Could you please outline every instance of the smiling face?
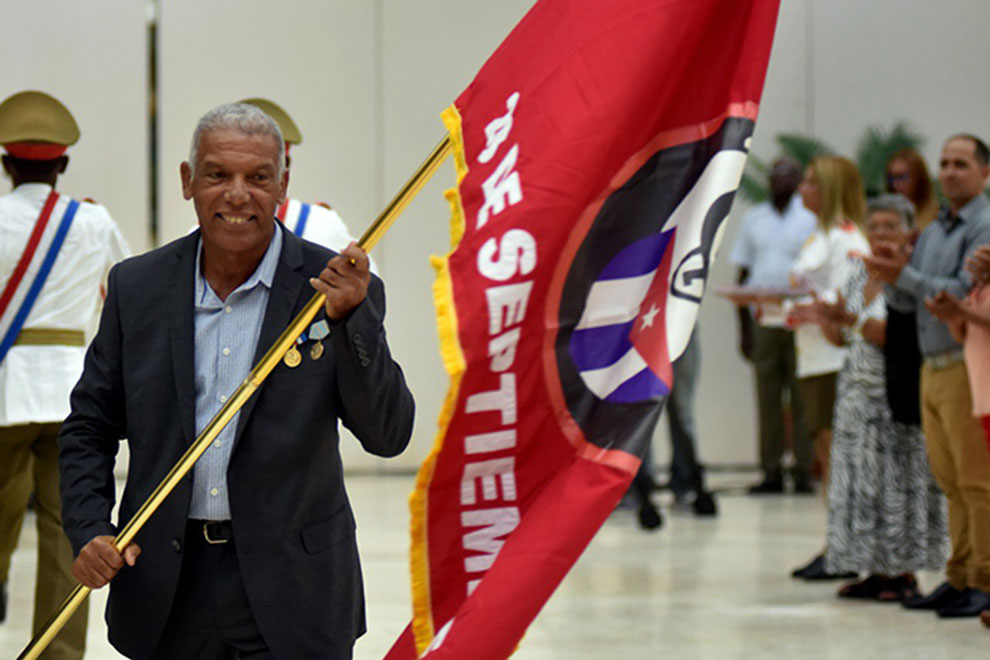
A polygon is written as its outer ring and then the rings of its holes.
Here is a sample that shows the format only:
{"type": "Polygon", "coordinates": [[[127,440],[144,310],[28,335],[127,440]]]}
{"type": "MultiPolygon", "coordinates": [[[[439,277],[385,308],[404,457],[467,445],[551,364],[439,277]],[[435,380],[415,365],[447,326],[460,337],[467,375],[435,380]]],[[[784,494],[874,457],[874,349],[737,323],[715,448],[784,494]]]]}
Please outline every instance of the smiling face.
{"type": "Polygon", "coordinates": [[[249,134],[236,129],[219,129],[205,132],[200,136],[194,169],[185,161],[180,168],[184,198],[193,200],[201,230],[205,253],[220,255],[246,267],[260,262],[273,235],[276,209],[285,196],[288,179],[287,170],[279,178],[278,167],[280,155],[275,136],[262,133],[249,134]]]}

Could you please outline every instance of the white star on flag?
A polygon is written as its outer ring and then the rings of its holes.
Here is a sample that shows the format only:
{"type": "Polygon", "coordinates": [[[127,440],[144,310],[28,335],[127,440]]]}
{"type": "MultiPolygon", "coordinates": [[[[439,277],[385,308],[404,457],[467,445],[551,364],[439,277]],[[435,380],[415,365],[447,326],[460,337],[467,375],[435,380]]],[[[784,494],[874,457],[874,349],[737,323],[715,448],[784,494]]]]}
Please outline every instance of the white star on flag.
{"type": "Polygon", "coordinates": [[[660,311],[655,304],[651,304],[651,306],[647,313],[643,315],[642,319],[643,323],[642,329],[652,326],[656,316],[660,311]]]}

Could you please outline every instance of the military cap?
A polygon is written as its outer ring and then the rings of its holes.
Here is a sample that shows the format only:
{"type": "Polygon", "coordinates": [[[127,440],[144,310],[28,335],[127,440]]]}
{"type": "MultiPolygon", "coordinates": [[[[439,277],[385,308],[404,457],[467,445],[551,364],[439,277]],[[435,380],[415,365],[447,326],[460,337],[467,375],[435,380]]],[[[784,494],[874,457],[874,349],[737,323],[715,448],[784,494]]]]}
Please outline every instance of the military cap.
{"type": "Polygon", "coordinates": [[[45,160],[57,158],[71,145],[78,141],[80,134],[77,124],[68,109],[54,97],[39,91],[25,91],[10,96],[0,104],[0,143],[10,155],[20,158],[35,160],[45,160]]]}
{"type": "Polygon", "coordinates": [[[272,118],[278,125],[282,133],[284,142],[288,145],[294,145],[302,143],[302,134],[293,120],[285,110],[275,103],[266,99],[258,97],[245,99],[239,102],[254,106],[260,109],[272,118]]]}

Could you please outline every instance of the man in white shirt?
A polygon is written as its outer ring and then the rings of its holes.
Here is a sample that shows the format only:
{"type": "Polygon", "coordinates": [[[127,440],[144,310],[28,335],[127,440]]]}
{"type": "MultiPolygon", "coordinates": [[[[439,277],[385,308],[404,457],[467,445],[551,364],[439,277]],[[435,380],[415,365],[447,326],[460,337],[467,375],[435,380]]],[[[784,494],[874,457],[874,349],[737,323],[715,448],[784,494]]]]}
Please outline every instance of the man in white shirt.
{"type": "MultiPolygon", "coordinates": [[[[813,457],[811,441],[804,428],[802,413],[795,386],[795,357],[793,332],[785,327],[784,315],[779,307],[761,306],[752,314],[750,307],[739,306],[742,354],[754,365],[759,412],[760,463],[764,478],[749,490],[755,494],[783,493],[782,457],[784,450],[783,399],[789,393],[796,466],[793,471],[795,492],[811,492],[809,471],[813,457]]],[[[800,166],[791,160],[779,159],[772,166],[770,176],[771,200],[758,205],[746,214],[730,258],[739,269],[739,283],[748,285],[782,290],[789,288],[789,269],[816,225],[815,216],[803,206],[800,196],[795,194],[802,175],[800,166]]]]}
{"type": "MultiPolygon", "coordinates": [[[[14,191],[0,198],[0,375],[0,582],[5,590],[11,555],[15,548],[30,495],[35,494],[39,550],[33,626],[35,633],[49,619],[75,584],[71,571],[73,554],[62,528],[57,459],[57,437],[61,423],[69,412],[69,393],[82,372],[86,331],[101,305],[101,285],[111,265],[129,253],[125,240],[104,207],[55,193],[56,178],[67,169],[66,148],[80,137],[77,125],[68,110],[52,97],[39,92],[21,92],[0,103],[0,141],[6,153],[2,156],[3,169],[13,182],[14,191]]],[[[87,611],[83,606],[49,648],[47,658],[82,658],[85,642],[87,611]]]]}

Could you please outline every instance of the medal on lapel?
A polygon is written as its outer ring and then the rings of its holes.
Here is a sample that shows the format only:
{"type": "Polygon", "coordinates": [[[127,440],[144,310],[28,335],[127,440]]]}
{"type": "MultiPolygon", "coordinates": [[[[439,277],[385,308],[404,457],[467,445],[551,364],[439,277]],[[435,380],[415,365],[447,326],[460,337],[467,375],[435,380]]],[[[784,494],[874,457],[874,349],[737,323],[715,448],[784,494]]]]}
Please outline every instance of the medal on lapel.
{"type": "Polygon", "coordinates": [[[302,362],[302,356],[294,344],[285,354],[283,360],[286,365],[290,368],[295,368],[302,362]]]}
{"type": "Polygon", "coordinates": [[[313,324],[309,329],[307,333],[309,337],[315,341],[310,351],[310,356],[313,361],[320,359],[324,353],[323,339],[330,334],[330,327],[325,319],[313,324]]]}
{"type": "Polygon", "coordinates": [[[305,331],[297,337],[296,342],[286,353],[284,357],[284,361],[287,366],[291,368],[297,367],[302,361],[302,355],[298,349],[308,338],[305,331]]]}

